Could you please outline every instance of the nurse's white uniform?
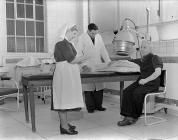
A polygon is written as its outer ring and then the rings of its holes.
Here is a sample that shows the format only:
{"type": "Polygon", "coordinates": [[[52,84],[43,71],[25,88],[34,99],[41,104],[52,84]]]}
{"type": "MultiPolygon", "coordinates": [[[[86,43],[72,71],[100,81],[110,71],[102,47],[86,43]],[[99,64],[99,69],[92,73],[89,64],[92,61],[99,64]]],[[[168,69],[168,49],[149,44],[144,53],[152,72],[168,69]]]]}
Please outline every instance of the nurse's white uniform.
{"type": "MultiPolygon", "coordinates": [[[[59,36],[62,41],[57,41],[61,43],[60,44],[58,47],[62,47],[64,49],[59,48],[60,51],[58,51],[61,60],[57,62],[56,63],[56,67],[54,72],[53,81],[53,109],[57,110],[81,108],[84,107],[83,97],[82,92],[82,87],[81,83],[80,70],[78,64],[72,64],[67,61],[67,60],[64,59],[67,58],[68,56],[68,60],[75,57],[76,56],[76,52],[72,44],[64,38],[66,31],[72,27],[74,25],[66,25],[63,29],[62,27],[60,32],[59,32],[57,37],[59,36]],[[62,46],[61,44],[62,42],[62,46]]],[[[56,52],[56,47],[55,50],[56,52]]]]}

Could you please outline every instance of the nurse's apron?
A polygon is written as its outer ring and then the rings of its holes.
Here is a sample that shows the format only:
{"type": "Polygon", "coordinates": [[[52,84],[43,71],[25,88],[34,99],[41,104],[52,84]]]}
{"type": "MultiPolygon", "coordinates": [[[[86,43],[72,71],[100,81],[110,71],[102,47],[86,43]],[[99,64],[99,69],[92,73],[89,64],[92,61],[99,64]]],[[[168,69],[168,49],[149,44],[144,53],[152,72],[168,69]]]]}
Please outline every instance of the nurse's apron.
{"type": "Polygon", "coordinates": [[[54,72],[53,81],[53,105],[54,109],[71,109],[80,108],[84,107],[82,92],[81,80],[79,66],[76,64],[71,64],[66,61],[61,61],[63,62],[57,62],[56,64],[56,68],[54,72]]]}

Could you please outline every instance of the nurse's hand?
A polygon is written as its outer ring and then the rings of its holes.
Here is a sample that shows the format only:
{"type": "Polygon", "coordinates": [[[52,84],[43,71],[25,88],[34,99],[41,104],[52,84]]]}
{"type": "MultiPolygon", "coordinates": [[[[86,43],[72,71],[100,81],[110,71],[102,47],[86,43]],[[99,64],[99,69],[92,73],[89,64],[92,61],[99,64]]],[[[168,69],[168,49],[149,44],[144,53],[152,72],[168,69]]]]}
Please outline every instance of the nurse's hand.
{"type": "Polygon", "coordinates": [[[77,64],[75,63],[80,64],[81,64],[86,61],[87,58],[83,56],[77,56],[73,59],[74,60],[69,63],[73,64],[77,64]]]}
{"type": "Polygon", "coordinates": [[[85,65],[83,66],[82,67],[82,72],[91,72],[92,70],[92,68],[86,65],[85,65]]]}
{"type": "Polygon", "coordinates": [[[56,64],[52,64],[51,69],[50,67],[50,71],[52,74],[55,70],[56,66],[56,64]]]}
{"type": "Polygon", "coordinates": [[[87,61],[89,58],[88,56],[83,55],[81,56],[80,56],[76,59],[78,59],[78,63],[81,64],[87,61]]]}

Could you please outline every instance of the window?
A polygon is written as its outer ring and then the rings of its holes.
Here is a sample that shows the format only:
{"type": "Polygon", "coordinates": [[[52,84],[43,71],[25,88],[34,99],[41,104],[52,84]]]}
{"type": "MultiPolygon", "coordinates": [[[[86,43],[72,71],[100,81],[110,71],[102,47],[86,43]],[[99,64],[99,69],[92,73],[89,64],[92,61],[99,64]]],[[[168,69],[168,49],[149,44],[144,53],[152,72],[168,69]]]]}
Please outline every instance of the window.
{"type": "Polygon", "coordinates": [[[45,32],[44,11],[44,0],[6,0],[6,14],[7,34],[7,52],[41,52],[45,52],[45,46],[44,48],[45,42],[45,32]]]}

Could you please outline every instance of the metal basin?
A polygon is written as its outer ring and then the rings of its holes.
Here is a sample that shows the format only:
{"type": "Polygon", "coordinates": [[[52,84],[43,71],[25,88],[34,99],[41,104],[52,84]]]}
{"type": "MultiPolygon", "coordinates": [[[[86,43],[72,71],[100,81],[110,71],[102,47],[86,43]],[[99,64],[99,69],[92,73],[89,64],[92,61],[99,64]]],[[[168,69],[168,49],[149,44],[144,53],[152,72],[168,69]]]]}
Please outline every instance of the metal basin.
{"type": "Polygon", "coordinates": [[[129,52],[130,54],[133,50],[133,46],[135,45],[135,43],[127,41],[119,40],[113,40],[113,43],[116,54],[125,56],[129,55],[129,52]]]}

